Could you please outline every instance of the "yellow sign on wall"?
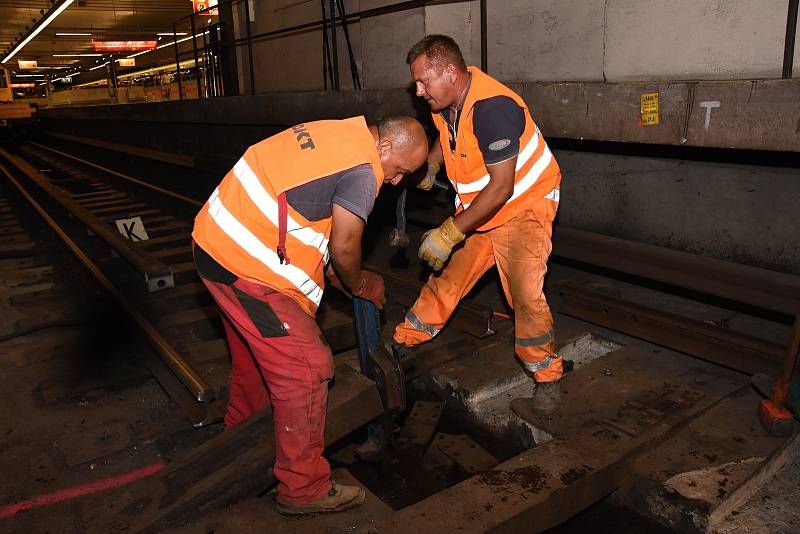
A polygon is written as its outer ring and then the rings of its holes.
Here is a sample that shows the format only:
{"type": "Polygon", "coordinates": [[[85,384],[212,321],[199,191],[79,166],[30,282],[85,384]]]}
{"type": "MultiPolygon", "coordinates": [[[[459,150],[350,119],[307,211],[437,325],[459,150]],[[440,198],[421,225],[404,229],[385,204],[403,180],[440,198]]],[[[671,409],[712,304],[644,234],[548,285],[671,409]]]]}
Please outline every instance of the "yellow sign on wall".
{"type": "Polygon", "coordinates": [[[644,126],[657,125],[660,123],[659,104],[659,93],[653,93],[641,94],[641,125],[644,126]]]}

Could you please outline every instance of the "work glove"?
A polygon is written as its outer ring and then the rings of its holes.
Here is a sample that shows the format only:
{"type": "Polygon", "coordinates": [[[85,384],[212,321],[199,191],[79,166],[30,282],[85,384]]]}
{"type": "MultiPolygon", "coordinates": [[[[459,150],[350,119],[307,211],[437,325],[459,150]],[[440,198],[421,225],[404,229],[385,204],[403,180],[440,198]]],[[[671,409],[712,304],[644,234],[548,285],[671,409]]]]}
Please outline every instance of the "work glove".
{"type": "Polygon", "coordinates": [[[376,273],[369,271],[361,271],[361,276],[357,287],[352,289],[352,294],[357,297],[362,298],[371,302],[379,309],[383,309],[383,304],[386,302],[384,281],[382,276],[376,273]]]}
{"type": "Polygon", "coordinates": [[[465,235],[456,227],[453,217],[449,217],[440,227],[426,232],[423,236],[418,256],[436,271],[440,270],[452,251],[453,247],[465,239],[465,235]]]}
{"type": "Polygon", "coordinates": [[[416,187],[423,190],[428,191],[434,186],[435,180],[437,174],[440,168],[439,164],[428,159],[427,164],[427,170],[426,174],[416,187]]]}

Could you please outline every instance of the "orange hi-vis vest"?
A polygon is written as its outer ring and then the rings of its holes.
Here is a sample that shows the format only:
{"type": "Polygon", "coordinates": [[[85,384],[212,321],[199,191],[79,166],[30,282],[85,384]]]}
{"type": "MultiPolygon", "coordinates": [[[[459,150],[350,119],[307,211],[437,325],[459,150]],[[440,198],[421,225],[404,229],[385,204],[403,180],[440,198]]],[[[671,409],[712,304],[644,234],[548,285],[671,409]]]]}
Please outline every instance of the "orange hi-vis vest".
{"type": "Polygon", "coordinates": [[[514,191],[510,199],[493,217],[475,230],[489,230],[506,222],[524,210],[532,203],[544,197],[558,202],[561,175],[558,165],[539,130],[533,120],[523,99],[509,88],[474,67],[468,67],[472,79],[462,110],[455,141],[455,150],[450,149],[448,124],[439,113],[431,114],[438,131],[448,177],[456,190],[455,206],[457,214],[467,208],[489,182],[490,178],[473,128],[474,106],[478,101],[497,96],[506,96],[512,99],[524,110],[525,128],[520,140],[520,146],[516,164],[514,191]]]}
{"type": "Polygon", "coordinates": [[[331,217],[315,221],[308,220],[285,203],[285,192],[293,188],[363,164],[370,164],[377,183],[376,192],[383,182],[383,174],[374,138],[362,116],[341,120],[324,120],[297,125],[250,147],[218,186],[196,218],[192,236],[197,244],[221,265],[239,277],[263,284],[294,299],[308,315],[314,316],[321,300],[324,286],[324,267],[329,258],[328,245],[332,223],[331,217]]]}

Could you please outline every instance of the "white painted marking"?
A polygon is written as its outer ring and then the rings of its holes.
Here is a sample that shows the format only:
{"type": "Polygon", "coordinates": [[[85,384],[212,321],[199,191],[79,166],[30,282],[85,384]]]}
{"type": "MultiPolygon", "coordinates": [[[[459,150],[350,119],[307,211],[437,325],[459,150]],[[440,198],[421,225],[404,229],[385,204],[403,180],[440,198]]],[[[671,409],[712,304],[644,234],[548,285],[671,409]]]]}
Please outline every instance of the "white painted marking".
{"type": "Polygon", "coordinates": [[[148,240],[149,238],[142,220],[140,216],[136,217],[116,220],[115,222],[119,232],[128,239],[135,242],[148,240]]]}
{"type": "Polygon", "coordinates": [[[711,108],[719,108],[721,105],[720,101],[700,101],[699,106],[706,109],[706,113],[705,118],[704,127],[707,131],[709,129],[711,114],[711,108]]]}

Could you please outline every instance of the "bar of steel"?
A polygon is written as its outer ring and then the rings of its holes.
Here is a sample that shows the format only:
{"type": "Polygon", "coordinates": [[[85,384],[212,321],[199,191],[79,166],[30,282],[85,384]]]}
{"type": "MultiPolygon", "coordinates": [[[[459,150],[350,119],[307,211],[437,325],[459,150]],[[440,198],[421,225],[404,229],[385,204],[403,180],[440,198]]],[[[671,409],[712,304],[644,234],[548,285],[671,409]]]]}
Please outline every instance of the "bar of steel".
{"type": "Polygon", "coordinates": [[[144,275],[149,291],[156,291],[174,286],[174,277],[171,269],[142,249],[135,247],[131,241],[124,238],[117,232],[113,230],[98,217],[83,207],[69,196],[62,188],[52,185],[44,175],[24,160],[0,148],[0,155],[16,167],[31,180],[101,238],[138,271],[144,275]]]}
{"type": "MultiPolygon", "coordinates": [[[[47,213],[41,205],[34,199],[5,166],[0,163],[0,169],[6,177],[40,215],[100,284],[119,304],[131,318],[163,361],[193,395],[198,402],[209,403],[215,399],[215,392],[173,348],[159,333],[154,327],[129,301],[54,220],[47,213]]],[[[5,152],[0,149],[0,155],[6,156],[5,152]]]]}
{"type": "Polygon", "coordinates": [[[800,302],[800,277],[760,268],[743,265],[607,236],[576,229],[559,226],[554,232],[554,255],[636,276],[705,294],[758,307],[767,310],[793,316],[800,302]]]}
{"type": "Polygon", "coordinates": [[[648,307],[593,291],[579,281],[563,284],[559,291],[563,299],[559,312],[673,349],[751,375],[760,372],[777,374],[784,350],[781,346],[756,338],[717,326],[648,307]]]}

